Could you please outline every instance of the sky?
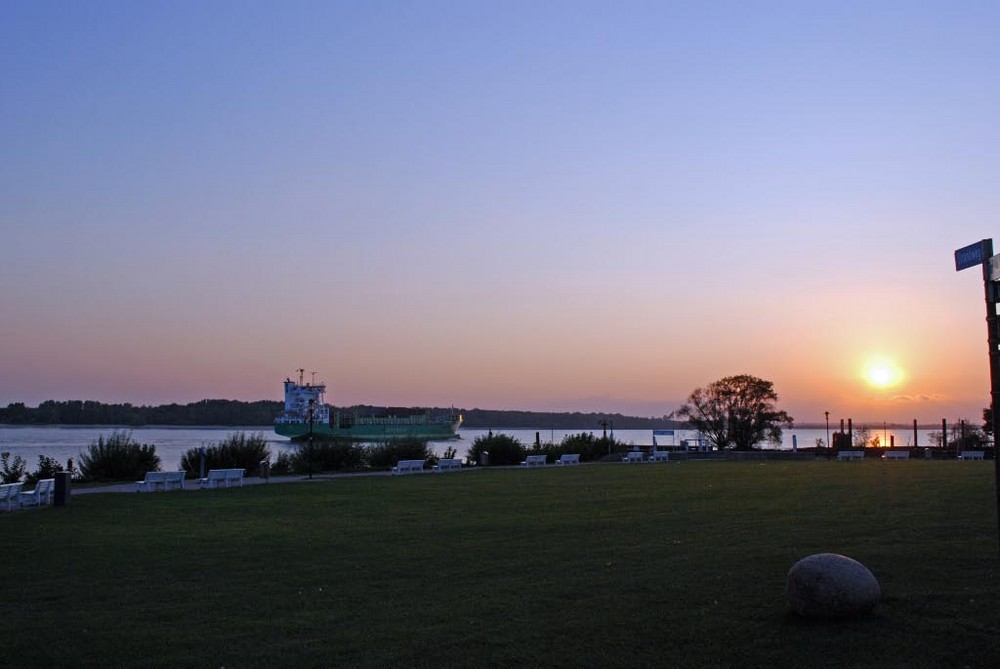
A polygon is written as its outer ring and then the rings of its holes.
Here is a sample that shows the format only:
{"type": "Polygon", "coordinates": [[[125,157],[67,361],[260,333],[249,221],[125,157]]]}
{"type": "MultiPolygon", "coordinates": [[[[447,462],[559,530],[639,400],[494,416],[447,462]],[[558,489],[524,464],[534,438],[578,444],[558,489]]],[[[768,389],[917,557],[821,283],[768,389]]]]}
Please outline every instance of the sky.
{"type": "Polygon", "coordinates": [[[835,420],[920,422],[978,418],[990,389],[983,277],[978,267],[956,273],[953,251],[1000,232],[1000,4],[993,2],[735,2],[443,1],[402,2],[3,0],[0,20],[0,403],[77,399],[154,404],[215,398],[282,399],[282,381],[302,368],[327,384],[329,403],[669,414],[693,391],[727,375],[752,374],[773,382],[781,406],[801,424],[835,420]]]}

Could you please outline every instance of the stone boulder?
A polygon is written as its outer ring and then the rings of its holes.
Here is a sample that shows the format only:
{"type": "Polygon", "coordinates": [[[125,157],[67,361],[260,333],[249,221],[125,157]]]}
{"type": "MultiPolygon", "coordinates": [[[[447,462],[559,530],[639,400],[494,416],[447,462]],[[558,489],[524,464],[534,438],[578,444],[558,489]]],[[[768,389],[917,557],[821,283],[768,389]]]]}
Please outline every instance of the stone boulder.
{"type": "Polygon", "coordinates": [[[857,561],[843,555],[824,553],[805,557],[792,566],[786,578],[786,593],[793,610],[804,617],[833,619],[857,617],[869,613],[881,599],[881,589],[877,580],[870,570],[857,561]]]}

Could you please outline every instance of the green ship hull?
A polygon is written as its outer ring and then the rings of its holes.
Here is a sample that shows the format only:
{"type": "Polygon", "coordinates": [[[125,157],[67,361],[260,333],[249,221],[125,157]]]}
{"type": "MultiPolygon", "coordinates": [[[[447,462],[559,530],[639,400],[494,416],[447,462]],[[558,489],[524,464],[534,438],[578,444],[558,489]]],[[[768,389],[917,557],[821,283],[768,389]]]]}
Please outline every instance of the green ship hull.
{"type": "MultiPolygon", "coordinates": [[[[432,440],[443,440],[457,438],[457,430],[462,421],[461,415],[440,415],[432,416],[427,413],[412,414],[405,416],[364,416],[348,412],[334,411],[327,421],[315,421],[311,427],[311,432],[314,439],[327,440],[341,439],[355,441],[379,442],[397,439],[412,438],[432,440]]],[[[275,422],[275,432],[279,435],[295,440],[305,440],[310,436],[310,424],[306,422],[285,420],[275,422]]]]}
{"type": "MultiPolygon", "coordinates": [[[[456,432],[460,421],[450,424],[402,425],[363,425],[344,428],[335,428],[328,424],[313,424],[312,429],[313,438],[319,440],[332,440],[341,439],[354,441],[379,442],[407,438],[414,438],[432,440],[441,440],[458,438],[456,432]]],[[[275,425],[275,432],[279,435],[296,441],[309,439],[310,425],[302,423],[283,423],[275,425]]]]}

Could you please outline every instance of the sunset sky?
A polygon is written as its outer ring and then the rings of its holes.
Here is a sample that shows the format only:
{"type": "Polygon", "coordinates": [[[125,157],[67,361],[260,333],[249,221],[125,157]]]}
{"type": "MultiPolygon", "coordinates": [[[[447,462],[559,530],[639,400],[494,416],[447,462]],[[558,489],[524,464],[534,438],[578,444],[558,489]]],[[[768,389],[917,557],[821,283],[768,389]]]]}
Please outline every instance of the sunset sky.
{"type": "Polygon", "coordinates": [[[675,409],[693,389],[730,374],[750,373],[773,381],[783,406],[801,423],[851,417],[872,422],[976,418],[989,399],[985,312],[980,269],[955,273],[954,249],[1000,233],[1000,2],[604,2],[568,1],[274,2],[200,0],[167,2],[4,0],[0,13],[0,403],[74,399],[157,404],[210,398],[281,399],[281,381],[302,366],[328,384],[328,402],[547,410],[595,410],[659,416],[675,409]]]}

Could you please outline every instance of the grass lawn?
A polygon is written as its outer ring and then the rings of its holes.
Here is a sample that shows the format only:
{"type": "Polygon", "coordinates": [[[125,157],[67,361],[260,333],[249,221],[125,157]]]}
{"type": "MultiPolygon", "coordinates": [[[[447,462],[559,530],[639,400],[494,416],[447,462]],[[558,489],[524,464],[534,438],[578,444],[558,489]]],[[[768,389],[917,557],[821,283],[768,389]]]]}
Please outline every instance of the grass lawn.
{"type": "Polygon", "coordinates": [[[76,496],[70,506],[2,514],[0,661],[23,666],[68,665],[219,666],[563,666],[1000,667],[998,552],[992,463],[928,462],[816,462],[750,463],[704,462],[485,470],[438,475],[354,478],[214,491],[76,496]],[[796,560],[816,552],[841,552],[866,564],[881,582],[884,598],[873,614],[859,621],[808,623],[789,613],[783,590],[786,572],[796,560]]]}

